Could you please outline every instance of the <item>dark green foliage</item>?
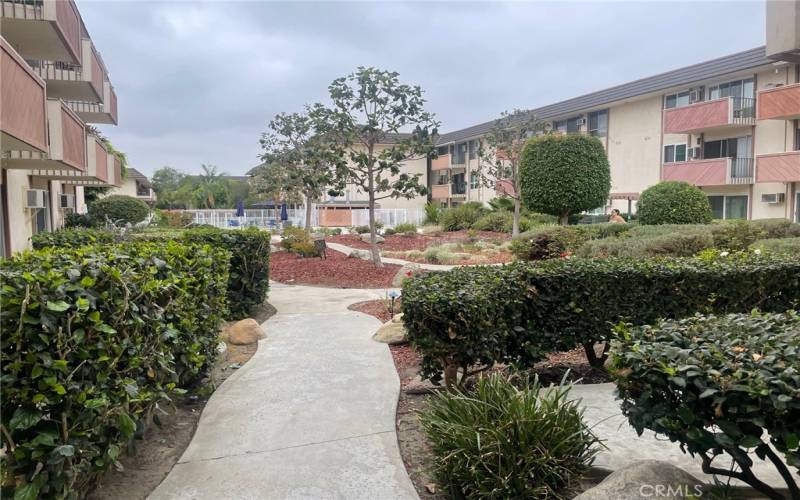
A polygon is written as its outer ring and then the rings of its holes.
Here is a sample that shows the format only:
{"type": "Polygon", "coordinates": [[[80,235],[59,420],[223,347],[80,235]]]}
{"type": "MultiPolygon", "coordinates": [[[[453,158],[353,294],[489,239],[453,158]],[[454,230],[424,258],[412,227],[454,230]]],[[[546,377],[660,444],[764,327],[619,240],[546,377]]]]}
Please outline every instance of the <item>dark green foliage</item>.
{"type": "Polygon", "coordinates": [[[417,235],[417,228],[416,224],[412,223],[400,223],[402,224],[397,224],[394,228],[395,233],[398,233],[408,235],[417,235]]]}
{"type": "Polygon", "coordinates": [[[774,492],[760,485],[752,474],[747,451],[752,449],[763,460],[768,459],[776,466],[787,482],[792,498],[800,498],[800,493],[790,471],[780,468],[778,455],[783,455],[790,467],[800,470],[800,321],[796,313],[786,314],[762,314],[696,317],[638,328],[619,326],[616,339],[612,341],[612,370],[615,374],[623,412],[640,435],[646,428],[664,435],[690,453],[703,457],[705,472],[737,477],[774,499],[774,492]],[[736,461],[741,472],[730,472],[727,459],[719,470],[710,470],[712,459],[725,452],[736,461]]]}
{"type": "Polygon", "coordinates": [[[786,253],[800,255],[800,237],[796,237],[792,238],[768,239],[758,241],[753,244],[751,248],[755,249],[759,249],[763,252],[770,253],[786,253]]]}
{"type": "Polygon", "coordinates": [[[367,224],[363,226],[357,226],[352,229],[358,234],[366,234],[370,232],[370,228],[367,224]]]}
{"type": "Polygon", "coordinates": [[[75,212],[70,212],[66,214],[64,224],[66,228],[82,227],[89,228],[94,226],[94,222],[92,218],[88,214],[82,214],[75,212]]]}
{"type": "Polygon", "coordinates": [[[520,168],[522,201],[529,210],[558,216],[565,225],[569,214],[604,206],[608,198],[610,187],[610,168],[604,147],[597,138],[580,134],[546,135],[531,139],[523,149],[520,168]]]}
{"type": "Polygon", "coordinates": [[[467,202],[452,208],[446,209],[439,215],[439,223],[444,231],[455,231],[469,229],[485,214],[490,211],[479,202],[467,202]]]}
{"type": "Polygon", "coordinates": [[[442,210],[440,206],[429,201],[424,208],[425,212],[424,224],[437,224],[442,210]]]}
{"type": "Polygon", "coordinates": [[[764,233],[764,238],[787,238],[800,237],[800,224],[791,222],[786,219],[762,219],[749,222],[760,228],[764,233]]]}
{"type": "MultiPolygon", "coordinates": [[[[513,226],[513,213],[503,210],[496,210],[480,217],[472,226],[471,228],[478,231],[487,231],[511,233],[513,226]]],[[[521,215],[518,228],[522,231],[529,231],[534,225],[527,217],[521,215]]]]}
{"type": "MultiPolygon", "coordinates": [[[[423,375],[440,379],[443,367],[462,368],[499,363],[515,363],[529,367],[549,352],[569,350],[581,345],[587,347],[607,339],[612,325],[624,320],[636,324],[649,324],[660,318],[681,318],[700,312],[744,312],[756,307],[766,311],[783,311],[800,305],[800,259],[778,255],[758,256],[752,253],[733,258],[714,259],[559,259],[532,264],[521,262],[502,267],[473,267],[417,276],[404,282],[402,307],[409,340],[423,355],[423,375]]],[[[587,349],[590,362],[599,366],[603,359],[594,360],[587,349]]]]}
{"type": "Polygon", "coordinates": [[[172,393],[196,379],[215,358],[219,324],[226,312],[227,250],[172,242],[140,242],[117,245],[51,248],[18,254],[0,263],[3,286],[0,290],[0,317],[2,360],[2,424],[9,433],[2,437],[7,451],[3,460],[4,477],[2,496],[26,498],[75,498],[88,492],[96,475],[112,465],[138,428],[150,420],[157,403],[165,404],[172,393]],[[24,482],[14,490],[15,475],[24,482]]]}
{"type": "Polygon", "coordinates": [[[248,317],[252,308],[263,303],[266,298],[269,286],[269,262],[271,233],[253,228],[241,230],[230,230],[197,228],[183,231],[183,241],[201,244],[208,244],[218,248],[223,248],[231,253],[228,286],[228,302],[230,310],[229,319],[239,319],[248,317]]]}
{"type": "Polygon", "coordinates": [[[712,221],[712,211],[706,194],[698,188],[685,182],[671,181],[664,181],[646,189],[641,193],[637,208],[639,223],[646,225],[669,224],[706,224],[712,221]]]}
{"type": "Polygon", "coordinates": [[[598,440],[583,421],[583,412],[578,401],[568,399],[570,386],[543,389],[537,381],[509,380],[497,373],[478,380],[475,388],[467,392],[451,391],[439,392],[431,398],[429,408],[420,414],[422,425],[430,439],[435,457],[434,469],[439,482],[455,498],[509,499],[514,498],[564,498],[588,470],[599,450],[598,440]],[[515,382],[523,386],[517,389],[515,382]]]}
{"type": "Polygon", "coordinates": [[[735,220],[721,222],[711,227],[714,243],[714,247],[725,250],[734,251],[740,251],[748,248],[751,244],[760,239],[766,237],[766,232],[762,226],[743,220],[735,220]]]}
{"type": "Polygon", "coordinates": [[[511,251],[518,260],[542,260],[566,256],[576,250],[593,236],[587,226],[543,226],[523,233],[512,240],[511,251]]]}
{"type": "Polygon", "coordinates": [[[628,237],[597,239],[589,241],[582,245],[576,253],[577,256],[587,258],[626,257],[656,257],[660,256],[689,257],[714,246],[714,240],[709,231],[705,232],[693,232],[678,232],[647,238],[640,238],[628,237]]]}
{"type": "Polygon", "coordinates": [[[88,210],[90,215],[95,224],[103,224],[107,219],[116,224],[124,225],[128,223],[133,224],[139,223],[145,219],[149,213],[149,207],[142,201],[133,197],[124,195],[112,195],[95,200],[89,205],[88,210]]]}
{"type": "Polygon", "coordinates": [[[97,229],[78,228],[66,229],[50,232],[43,232],[32,235],[31,240],[34,249],[41,249],[47,247],[62,247],[73,248],[86,245],[111,243],[115,240],[114,235],[111,231],[97,229]]]}

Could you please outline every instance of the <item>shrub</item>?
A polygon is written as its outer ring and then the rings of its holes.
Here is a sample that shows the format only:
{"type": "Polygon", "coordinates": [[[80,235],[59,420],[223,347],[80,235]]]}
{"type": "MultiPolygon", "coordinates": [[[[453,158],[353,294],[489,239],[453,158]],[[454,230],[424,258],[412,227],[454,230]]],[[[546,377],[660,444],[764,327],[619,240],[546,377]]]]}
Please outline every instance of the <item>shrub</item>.
{"type": "Polygon", "coordinates": [[[433,246],[426,249],[423,253],[424,258],[430,263],[439,264],[445,264],[451,262],[458,257],[447,248],[440,246],[433,246]]]}
{"type": "Polygon", "coordinates": [[[753,221],[750,222],[764,231],[764,238],[785,238],[800,237],[800,224],[791,222],[786,219],[763,219],[759,220],[753,221]]]}
{"type": "Polygon", "coordinates": [[[124,195],[112,195],[106,197],[100,198],[94,201],[88,206],[88,211],[92,219],[101,223],[105,222],[107,219],[116,224],[135,224],[144,220],[149,215],[149,207],[142,201],[133,197],[124,195]]]}
{"type": "Polygon", "coordinates": [[[698,188],[685,182],[665,181],[645,189],[641,194],[637,205],[638,219],[641,224],[647,225],[670,224],[706,224],[712,221],[712,212],[707,196],[698,188]]]}
{"type": "Polygon", "coordinates": [[[737,221],[725,221],[713,226],[711,230],[714,241],[714,246],[718,248],[733,251],[738,251],[746,249],[753,243],[762,238],[767,234],[761,226],[742,220],[737,221]]]}
{"type": "Polygon", "coordinates": [[[403,223],[401,224],[397,224],[394,229],[396,233],[404,234],[409,235],[417,235],[417,228],[416,224],[412,223],[403,223]]]}
{"type": "Polygon", "coordinates": [[[351,232],[354,232],[358,234],[365,234],[370,233],[370,227],[367,225],[363,225],[361,226],[357,226],[353,228],[352,228],[351,232]]]}
{"type": "Polygon", "coordinates": [[[560,257],[573,252],[591,238],[591,233],[581,226],[545,226],[522,233],[511,241],[511,251],[518,260],[542,260],[560,257]]]}
{"type": "Polygon", "coordinates": [[[788,238],[766,239],[755,242],[752,246],[753,249],[757,249],[767,253],[777,253],[800,254],[800,237],[795,237],[793,238],[788,238]]]}
{"type": "Polygon", "coordinates": [[[445,231],[455,231],[468,229],[489,211],[479,202],[468,202],[457,206],[444,210],[439,217],[439,223],[445,231]]]}
{"type": "Polygon", "coordinates": [[[788,466],[800,469],[800,379],[796,370],[800,363],[800,317],[793,313],[694,317],[678,321],[667,321],[641,328],[618,327],[618,336],[612,343],[612,369],[616,374],[618,391],[623,412],[639,434],[648,429],[680,443],[682,450],[701,457],[704,472],[740,479],[771,498],[782,498],[775,490],[755,478],[747,451],[752,449],[761,460],[769,459],[783,476],[793,498],[800,496],[800,491],[791,474],[780,462],[779,453],[785,456],[788,466]],[[738,473],[727,466],[720,468],[713,466],[712,461],[725,452],[738,466],[738,473]]]}
{"type": "Polygon", "coordinates": [[[552,215],[539,213],[533,213],[525,212],[524,217],[529,220],[532,226],[541,225],[553,225],[559,223],[558,218],[552,215]]]}
{"type": "Polygon", "coordinates": [[[700,312],[744,312],[756,307],[766,311],[783,311],[800,305],[800,259],[780,255],[757,255],[750,253],[733,258],[715,259],[559,259],[534,264],[519,262],[501,267],[465,267],[442,273],[432,273],[406,281],[403,287],[403,318],[411,343],[423,354],[422,367],[423,375],[438,380],[444,367],[450,369],[504,363],[530,366],[549,352],[570,350],[582,344],[592,365],[601,366],[604,358],[594,358],[593,344],[607,340],[611,325],[623,320],[636,324],[649,324],[660,318],[681,318],[700,312]]]}
{"type": "Polygon", "coordinates": [[[429,201],[424,207],[425,213],[424,224],[429,225],[434,225],[439,223],[439,219],[441,212],[441,207],[429,201]]]}
{"type": "Polygon", "coordinates": [[[483,231],[506,232],[511,233],[513,221],[513,215],[511,212],[503,211],[494,211],[480,217],[471,227],[476,230],[483,231]]]}
{"type": "Polygon", "coordinates": [[[98,474],[117,461],[117,457],[138,428],[151,418],[159,401],[163,404],[176,389],[196,379],[215,358],[219,323],[226,310],[227,250],[169,242],[54,248],[22,253],[0,263],[3,286],[0,290],[0,347],[2,354],[2,423],[8,433],[3,436],[7,452],[3,458],[3,496],[22,498],[74,498],[85,494],[98,474]]]}
{"type": "Polygon", "coordinates": [[[396,232],[394,228],[389,227],[389,228],[384,229],[383,234],[384,235],[392,235],[396,234],[396,232]]]}
{"type": "Polygon", "coordinates": [[[157,210],[159,226],[175,228],[185,228],[191,225],[194,219],[193,214],[182,211],[157,210]]]}
{"type": "Polygon", "coordinates": [[[75,212],[70,212],[66,214],[64,224],[65,228],[71,228],[82,227],[89,228],[94,226],[94,220],[87,214],[89,213],[83,214],[75,212]]]}
{"type": "Polygon", "coordinates": [[[198,228],[183,231],[183,240],[191,243],[206,244],[227,250],[231,254],[227,294],[230,311],[229,319],[240,319],[248,316],[252,308],[263,303],[266,298],[269,286],[269,265],[271,233],[253,228],[238,230],[231,230],[198,228]]]}
{"type": "Polygon", "coordinates": [[[40,249],[48,247],[62,247],[73,248],[87,245],[112,243],[114,240],[114,234],[109,231],[97,229],[77,228],[57,230],[59,231],[37,233],[31,236],[32,245],[34,249],[40,249]]]}
{"type": "Polygon", "coordinates": [[[498,373],[478,380],[475,389],[468,392],[450,391],[436,393],[430,400],[430,407],[420,414],[422,425],[430,440],[435,457],[434,468],[438,480],[454,498],[558,498],[587,472],[598,451],[598,440],[583,421],[583,412],[578,401],[569,399],[570,385],[543,389],[537,381],[523,381],[523,387],[519,388],[498,373]]]}
{"type": "Polygon", "coordinates": [[[593,239],[600,239],[618,237],[622,237],[631,229],[632,225],[612,223],[599,223],[583,227],[583,230],[588,232],[593,239]]]}
{"type": "Polygon", "coordinates": [[[579,134],[559,135],[546,135],[530,139],[523,150],[520,164],[521,196],[526,207],[534,211],[546,213],[559,217],[562,224],[566,224],[570,214],[596,208],[605,205],[610,191],[610,167],[604,147],[597,138],[579,134]]]}
{"type": "Polygon", "coordinates": [[[591,258],[624,257],[656,257],[660,256],[689,257],[713,246],[713,239],[710,233],[671,233],[650,238],[613,238],[599,239],[588,241],[575,252],[578,257],[591,258]]]}

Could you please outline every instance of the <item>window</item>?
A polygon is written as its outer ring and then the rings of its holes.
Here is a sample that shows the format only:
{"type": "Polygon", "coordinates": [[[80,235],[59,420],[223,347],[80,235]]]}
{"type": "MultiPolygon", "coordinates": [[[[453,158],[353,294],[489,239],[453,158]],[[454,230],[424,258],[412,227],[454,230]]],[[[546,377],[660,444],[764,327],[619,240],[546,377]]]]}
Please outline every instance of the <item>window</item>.
{"type": "Polygon", "coordinates": [[[709,86],[709,99],[712,100],[726,97],[743,98],[754,98],[754,81],[751,77],[747,79],[737,80],[716,85],[709,86]]]}
{"type": "Polygon", "coordinates": [[[470,142],[469,140],[468,150],[469,158],[470,160],[475,159],[477,158],[478,142],[477,140],[471,140],[470,142]]]}
{"type": "Polygon", "coordinates": [[[466,161],[467,153],[467,143],[463,142],[456,145],[455,150],[455,154],[451,164],[463,165],[466,161]]]}
{"type": "Polygon", "coordinates": [[[744,195],[727,196],[723,195],[713,195],[708,197],[712,210],[713,217],[716,219],[747,219],[748,196],[744,195]]]}
{"type": "Polygon", "coordinates": [[[743,136],[745,137],[723,139],[714,141],[708,141],[703,144],[703,156],[705,159],[724,158],[752,158],[752,136],[743,136]]]}
{"type": "Polygon", "coordinates": [[[480,175],[478,171],[472,171],[470,175],[470,188],[473,189],[478,189],[480,185],[480,175]]]}
{"type": "Polygon", "coordinates": [[[604,137],[607,135],[608,123],[608,110],[602,110],[589,113],[588,120],[588,126],[589,134],[596,137],[604,137]]]}
{"type": "Polygon", "coordinates": [[[672,145],[664,145],[664,163],[682,162],[686,162],[687,144],[676,144],[672,145]]]}
{"type": "Polygon", "coordinates": [[[441,146],[437,148],[437,153],[439,156],[443,156],[449,154],[449,147],[447,146],[441,146]]]}
{"type": "Polygon", "coordinates": [[[795,121],[794,140],[794,150],[800,150],[800,126],[798,126],[799,121],[795,121]]]}
{"type": "Polygon", "coordinates": [[[665,100],[664,107],[667,109],[687,106],[690,104],[689,97],[689,91],[688,91],[667,95],[665,96],[665,100]]]}
{"type": "Polygon", "coordinates": [[[581,117],[574,117],[567,120],[566,129],[566,133],[576,133],[580,131],[580,123],[581,117]]]}
{"type": "Polygon", "coordinates": [[[567,131],[567,122],[566,120],[563,120],[559,121],[554,121],[553,124],[553,131],[556,132],[561,132],[566,133],[567,131]]]}

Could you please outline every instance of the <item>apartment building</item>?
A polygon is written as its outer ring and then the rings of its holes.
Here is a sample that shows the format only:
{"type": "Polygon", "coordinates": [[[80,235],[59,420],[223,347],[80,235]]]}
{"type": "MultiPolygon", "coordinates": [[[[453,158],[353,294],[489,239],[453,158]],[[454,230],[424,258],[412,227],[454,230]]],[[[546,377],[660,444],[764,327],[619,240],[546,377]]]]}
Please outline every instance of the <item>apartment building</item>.
{"type": "MultiPolygon", "coordinates": [[[[715,218],[726,219],[786,218],[800,221],[800,89],[800,3],[769,1],[767,5],[767,45],[628,83],[532,110],[546,131],[558,133],[585,133],[597,137],[604,144],[610,161],[612,188],[608,203],[600,211],[617,208],[623,211],[634,210],[640,192],[662,180],[677,180],[692,183],[708,194],[715,218]]],[[[447,207],[467,201],[487,201],[496,196],[495,190],[483,187],[475,173],[479,166],[478,150],[482,139],[491,129],[493,121],[441,135],[437,158],[429,162],[430,199],[447,207]]],[[[509,183],[502,183],[501,189],[509,189],[509,183]]]]}
{"type": "Polygon", "coordinates": [[[108,192],[107,195],[124,195],[133,197],[145,202],[152,207],[156,201],[156,194],[149,178],[136,169],[131,167],[127,167],[126,172],[126,176],[118,186],[108,192]]]}
{"type": "Polygon", "coordinates": [[[86,186],[115,186],[121,183],[120,162],[86,124],[117,124],[117,100],[105,63],[90,37],[75,3],[71,0],[5,0],[0,3],[0,50],[2,57],[0,135],[0,253],[6,255],[29,247],[31,234],[53,230],[63,225],[65,215],[71,211],[85,212],[83,191],[86,186]]]}

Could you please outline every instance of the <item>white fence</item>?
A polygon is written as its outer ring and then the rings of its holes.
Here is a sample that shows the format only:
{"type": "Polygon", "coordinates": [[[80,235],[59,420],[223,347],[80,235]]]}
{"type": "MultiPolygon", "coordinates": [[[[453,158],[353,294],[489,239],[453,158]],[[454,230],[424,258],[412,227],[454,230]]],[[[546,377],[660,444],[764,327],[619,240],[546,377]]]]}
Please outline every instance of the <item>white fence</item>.
{"type": "MultiPolygon", "coordinates": [[[[193,223],[207,225],[222,228],[231,228],[254,227],[270,229],[281,226],[280,209],[246,209],[243,217],[237,217],[235,209],[214,209],[212,210],[186,210],[185,212],[193,215],[193,223]]],[[[421,225],[425,217],[424,209],[418,208],[403,208],[399,209],[375,209],[376,221],[382,223],[384,227],[393,227],[402,223],[412,223],[421,225]]],[[[301,207],[287,209],[289,224],[298,227],[305,227],[305,207],[301,207]]],[[[350,226],[359,226],[368,225],[369,221],[368,208],[355,208],[350,210],[351,214],[351,221],[350,226]]],[[[318,208],[315,204],[312,208],[312,226],[319,226],[318,208]]]]}

